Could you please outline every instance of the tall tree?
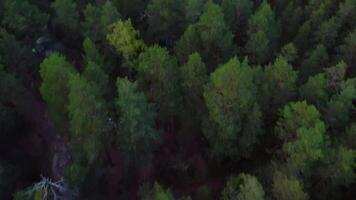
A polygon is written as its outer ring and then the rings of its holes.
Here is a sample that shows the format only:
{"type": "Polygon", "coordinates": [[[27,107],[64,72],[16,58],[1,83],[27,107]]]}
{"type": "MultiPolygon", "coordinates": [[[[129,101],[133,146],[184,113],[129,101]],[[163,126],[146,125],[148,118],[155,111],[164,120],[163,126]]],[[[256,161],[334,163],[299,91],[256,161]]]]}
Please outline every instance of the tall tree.
{"type": "Polygon", "coordinates": [[[47,22],[49,18],[49,15],[40,11],[36,5],[32,4],[26,0],[6,0],[3,2],[4,6],[4,12],[2,20],[2,25],[20,37],[24,37],[25,35],[30,36],[34,36],[39,32],[44,31],[47,25],[47,22]]]}
{"type": "Polygon", "coordinates": [[[75,71],[72,65],[66,61],[64,57],[58,54],[53,54],[53,55],[45,59],[40,66],[40,73],[42,80],[42,84],[40,90],[42,97],[46,102],[48,107],[48,111],[56,127],[63,133],[64,129],[66,131],[68,118],[67,117],[67,106],[69,102],[68,98],[69,90],[69,85],[68,85],[70,77],[75,71]]]}
{"type": "Polygon", "coordinates": [[[198,20],[200,16],[203,12],[204,6],[206,2],[206,0],[185,0],[184,6],[185,8],[185,19],[187,22],[188,23],[194,23],[198,20]]]}
{"type": "Polygon", "coordinates": [[[248,22],[248,20],[252,14],[253,12],[253,1],[249,0],[223,0],[221,6],[222,4],[222,8],[224,15],[225,21],[226,23],[235,35],[235,39],[238,43],[239,44],[244,44],[245,41],[247,36],[246,34],[246,30],[248,22]]]}
{"type": "Polygon", "coordinates": [[[246,174],[242,173],[237,176],[234,176],[230,177],[222,193],[222,200],[263,200],[265,194],[262,186],[259,182],[256,177],[246,174]]]}
{"type": "Polygon", "coordinates": [[[277,135],[283,142],[282,151],[287,155],[287,163],[291,171],[294,173],[300,172],[304,175],[309,175],[310,169],[313,163],[323,158],[328,143],[328,139],[326,135],[326,128],[324,123],[320,119],[320,113],[313,105],[309,105],[304,101],[302,102],[291,103],[285,106],[281,113],[281,117],[277,123],[276,130],[277,135]]]}
{"type": "Polygon", "coordinates": [[[117,87],[118,97],[116,101],[116,107],[119,117],[118,130],[116,142],[120,150],[126,155],[128,159],[145,159],[151,154],[155,144],[159,139],[159,133],[154,129],[155,119],[155,114],[152,105],[149,104],[147,99],[143,93],[138,91],[138,86],[136,82],[132,83],[126,78],[118,78],[117,83],[117,87]]]}
{"type": "Polygon", "coordinates": [[[181,98],[181,88],[179,82],[179,71],[177,62],[176,58],[170,55],[167,49],[156,45],[148,48],[139,55],[138,59],[137,72],[138,72],[137,77],[140,86],[146,94],[149,99],[154,102],[156,107],[160,111],[158,112],[160,119],[165,121],[177,115],[181,108],[182,99],[181,98]]]}
{"type": "Polygon", "coordinates": [[[237,58],[233,58],[225,64],[218,67],[217,70],[210,75],[210,80],[204,90],[204,97],[209,113],[210,119],[217,128],[216,132],[205,132],[205,134],[212,146],[212,151],[220,157],[229,156],[237,157],[236,156],[248,157],[254,146],[257,142],[257,138],[261,131],[261,114],[257,100],[257,89],[254,82],[255,76],[255,70],[248,65],[247,60],[240,62],[237,58]]]}
{"type": "Polygon", "coordinates": [[[84,78],[77,74],[70,76],[69,83],[69,92],[68,97],[69,101],[68,106],[68,112],[70,123],[70,145],[73,152],[75,160],[73,165],[68,170],[69,177],[71,181],[80,184],[84,180],[91,165],[95,163],[99,157],[108,127],[107,124],[107,106],[105,101],[101,98],[99,88],[94,86],[94,83],[88,81],[84,78]]]}
{"type": "Polygon", "coordinates": [[[297,73],[287,61],[284,57],[278,57],[273,64],[271,64],[265,67],[262,79],[261,89],[261,99],[262,103],[261,105],[263,109],[269,113],[275,113],[278,109],[282,107],[287,103],[294,97],[296,93],[296,89],[297,73]]]}
{"type": "Polygon", "coordinates": [[[232,38],[233,40],[233,35],[224,21],[224,16],[222,10],[220,6],[209,1],[205,6],[204,13],[200,16],[199,21],[194,24],[189,25],[188,27],[177,43],[175,49],[176,54],[181,62],[185,62],[192,53],[197,52],[202,56],[204,61],[209,64],[210,68],[218,63],[223,62],[233,54],[234,48],[232,38]]]}
{"type": "Polygon", "coordinates": [[[275,171],[277,172],[274,172],[273,177],[272,192],[274,197],[279,200],[308,200],[309,198],[308,194],[303,191],[303,183],[297,178],[293,176],[288,176],[283,173],[279,171],[275,171]]]}
{"type": "Polygon", "coordinates": [[[339,52],[339,57],[346,62],[350,68],[348,69],[349,71],[349,77],[353,77],[356,73],[356,49],[356,29],[350,33],[345,39],[344,43],[338,48],[339,52]]]}
{"type": "Polygon", "coordinates": [[[54,10],[56,14],[56,16],[54,19],[55,24],[58,26],[59,30],[61,30],[63,34],[67,33],[68,31],[72,34],[77,34],[76,32],[78,31],[79,25],[79,13],[77,9],[77,4],[71,0],[55,0],[51,5],[51,6],[54,10]]]}
{"type": "Polygon", "coordinates": [[[329,58],[328,53],[324,45],[320,44],[322,45],[317,45],[316,48],[310,51],[306,58],[302,61],[301,66],[299,70],[300,80],[301,82],[305,82],[309,77],[317,74],[321,72],[322,72],[323,68],[327,67],[328,61],[329,63],[329,58]]]}
{"type": "Polygon", "coordinates": [[[184,30],[185,25],[184,6],[184,1],[180,0],[151,0],[147,6],[148,20],[148,32],[150,36],[155,43],[159,42],[166,45],[173,45],[174,40],[178,38],[178,37],[184,30]]]}
{"type": "Polygon", "coordinates": [[[278,46],[279,26],[275,17],[275,14],[270,5],[264,0],[255,13],[249,18],[248,23],[248,32],[247,30],[248,40],[246,46],[246,50],[249,55],[252,62],[257,63],[264,63],[270,59],[276,51],[278,46]]]}
{"type": "Polygon", "coordinates": [[[109,30],[109,26],[113,23],[120,19],[120,15],[116,8],[110,0],[108,0],[101,6],[96,6],[89,3],[83,11],[84,16],[84,20],[81,24],[81,25],[83,32],[84,37],[88,37],[95,42],[103,42],[109,30]]]}
{"type": "Polygon", "coordinates": [[[202,105],[204,105],[203,94],[203,89],[208,80],[207,69],[200,56],[198,53],[194,53],[189,56],[187,63],[180,68],[181,74],[183,94],[184,99],[184,104],[186,108],[189,112],[191,117],[193,115],[197,117],[201,116],[203,111],[202,105]]]}

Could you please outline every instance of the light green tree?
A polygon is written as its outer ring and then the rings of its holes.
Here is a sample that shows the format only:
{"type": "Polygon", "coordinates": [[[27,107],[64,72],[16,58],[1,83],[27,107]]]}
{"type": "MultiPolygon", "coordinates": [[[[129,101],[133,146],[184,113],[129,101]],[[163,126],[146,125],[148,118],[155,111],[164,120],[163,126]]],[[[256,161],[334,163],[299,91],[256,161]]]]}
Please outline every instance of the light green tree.
{"type": "Polygon", "coordinates": [[[69,102],[68,98],[69,90],[69,81],[70,77],[75,71],[72,65],[66,61],[64,57],[58,54],[53,54],[53,55],[45,59],[40,66],[40,73],[42,80],[42,84],[40,90],[42,97],[46,102],[47,104],[49,114],[55,125],[63,134],[67,127],[68,118],[67,115],[67,106],[69,102]]]}
{"type": "Polygon", "coordinates": [[[309,170],[314,162],[320,160],[324,157],[325,151],[328,144],[328,139],[326,135],[326,128],[324,123],[320,119],[320,112],[312,105],[308,105],[305,101],[301,102],[291,103],[285,106],[281,113],[281,117],[277,123],[276,130],[275,130],[279,139],[283,140],[282,151],[287,155],[287,163],[290,169],[293,173],[300,172],[304,175],[309,175],[309,170]]]}
{"type": "Polygon", "coordinates": [[[109,33],[107,36],[107,38],[110,44],[115,47],[116,51],[126,59],[126,61],[130,61],[132,59],[136,58],[139,53],[143,50],[145,46],[144,42],[140,39],[139,31],[134,28],[132,24],[130,18],[129,20],[123,21],[120,20],[115,23],[111,25],[109,33]]]}

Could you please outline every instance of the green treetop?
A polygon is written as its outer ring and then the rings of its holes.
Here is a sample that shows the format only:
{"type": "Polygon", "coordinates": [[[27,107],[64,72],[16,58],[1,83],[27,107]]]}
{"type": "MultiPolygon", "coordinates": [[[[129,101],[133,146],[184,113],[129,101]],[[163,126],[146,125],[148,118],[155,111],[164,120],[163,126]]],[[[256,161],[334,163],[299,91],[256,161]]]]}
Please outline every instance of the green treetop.
{"type": "Polygon", "coordinates": [[[146,50],[139,55],[138,60],[137,72],[138,72],[137,78],[140,86],[146,94],[148,98],[156,104],[159,111],[159,117],[162,119],[168,119],[169,117],[176,116],[180,110],[182,101],[181,96],[181,89],[179,83],[179,71],[177,62],[176,58],[170,55],[167,49],[156,45],[146,49],[146,50]]]}
{"type": "Polygon", "coordinates": [[[265,194],[262,186],[257,179],[257,178],[251,175],[246,174],[242,173],[237,176],[231,176],[228,180],[226,185],[222,193],[222,197],[221,200],[263,200],[265,194]]]}
{"type": "Polygon", "coordinates": [[[252,149],[253,145],[257,142],[257,137],[260,133],[261,119],[260,120],[261,114],[257,103],[256,88],[254,81],[255,71],[248,65],[247,60],[240,62],[237,58],[233,58],[225,64],[218,67],[210,76],[210,80],[204,90],[204,97],[210,116],[210,118],[217,127],[217,132],[212,135],[206,135],[211,143],[215,152],[221,155],[234,155],[247,156],[252,149]]]}
{"type": "Polygon", "coordinates": [[[203,60],[211,66],[213,66],[219,63],[224,61],[231,56],[234,50],[233,41],[233,35],[225,23],[224,19],[224,15],[220,6],[209,1],[205,6],[204,12],[196,23],[189,25],[188,27],[177,43],[175,49],[176,53],[178,57],[181,62],[185,62],[192,53],[197,52],[203,57],[203,60]]]}
{"type": "Polygon", "coordinates": [[[159,138],[158,132],[154,129],[155,119],[155,114],[152,107],[143,93],[138,91],[138,86],[136,82],[132,83],[126,78],[119,78],[117,81],[117,87],[118,97],[116,101],[116,107],[119,118],[117,138],[116,141],[121,151],[130,159],[134,159],[150,155],[153,149],[155,144],[159,138]]]}
{"type": "Polygon", "coordinates": [[[53,54],[53,55],[45,59],[40,66],[40,73],[42,80],[42,84],[40,90],[42,97],[47,103],[48,111],[56,127],[62,131],[66,129],[66,125],[68,120],[67,115],[67,106],[69,102],[68,100],[69,88],[68,82],[70,77],[75,71],[72,65],[66,61],[64,57],[58,54],[53,54]]]}
{"type": "Polygon", "coordinates": [[[301,102],[291,103],[285,106],[281,113],[281,117],[277,124],[276,131],[277,135],[283,142],[282,150],[288,157],[287,161],[291,170],[294,172],[308,173],[312,163],[323,158],[325,148],[328,144],[328,140],[326,134],[326,128],[324,123],[320,119],[320,112],[312,105],[308,105],[305,101],[301,102]]]}
{"type": "Polygon", "coordinates": [[[278,41],[277,41],[279,34],[279,29],[277,21],[276,21],[274,12],[269,4],[264,0],[258,8],[256,12],[249,18],[248,23],[248,32],[247,30],[248,40],[246,46],[246,50],[249,55],[252,62],[257,63],[264,63],[276,52],[278,45],[278,41]]]}
{"type": "Polygon", "coordinates": [[[112,46],[114,46],[118,53],[122,55],[126,60],[126,61],[130,61],[132,59],[136,58],[137,55],[145,46],[144,42],[140,39],[139,38],[139,31],[138,31],[133,27],[130,18],[129,20],[123,21],[120,20],[115,23],[111,25],[109,33],[107,36],[107,38],[109,42],[112,46]]]}

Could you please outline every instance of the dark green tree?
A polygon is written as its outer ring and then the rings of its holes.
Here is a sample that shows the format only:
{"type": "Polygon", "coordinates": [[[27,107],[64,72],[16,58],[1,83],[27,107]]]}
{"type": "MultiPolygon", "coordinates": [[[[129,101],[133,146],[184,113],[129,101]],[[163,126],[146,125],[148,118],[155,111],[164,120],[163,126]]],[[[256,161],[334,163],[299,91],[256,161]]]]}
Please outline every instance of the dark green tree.
{"type": "Polygon", "coordinates": [[[274,63],[269,65],[265,67],[262,79],[262,83],[260,87],[261,93],[260,91],[261,98],[260,96],[262,102],[261,105],[266,112],[270,113],[276,113],[277,110],[282,107],[292,99],[296,94],[296,90],[297,72],[293,70],[292,66],[290,65],[284,57],[278,57],[274,63]]]}
{"type": "Polygon", "coordinates": [[[173,45],[173,43],[184,30],[185,26],[184,1],[180,0],[151,0],[147,6],[148,22],[149,27],[148,28],[148,33],[150,36],[152,41],[157,43],[158,42],[162,44],[169,45],[173,45]]]}
{"type": "Polygon", "coordinates": [[[156,45],[148,48],[139,55],[138,60],[138,64],[136,68],[137,72],[138,72],[137,77],[140,86],[143,90],[149,99],[155,103],[155,106],[158,110],[159,118],[165,121],[172,117],[177,116],[181,109],[182,103],[181,92],[181,88],[179,84],[179,71],[177,62],[176,58],[170,55],[167,49],[156,45]]]}
{"type": "Polygon", "coordinates": [[[155,114],[152,105],[149,104],[147,99],[143,93],[138,91],[138,86],[136,82],[132,83],[126,78],[119,78],[117,81],[117,87],[118,97],[116,101],[116,109],[119,117],[118,130],[116,138],[116,142],[120,150],[126,155],[128,159],[144,159],[151,154],[152,151],[160,137],[158,132],[154,129],[155,119],[155,114]]]}
{"type": "Polygon", "coordinates": [[[77,33],[79,26],[79,13],[77,9],[77,5],[74,1],[70,0],[55,0],[51,5],[51,6],[54,10],[56,14],[56,17],[54,18],[54,22],[59,29],[63,34],[69,32],[72,34],[77,34],[77,33]]]}
{"type": "Polygon", "coordinates": [[[278,46],[279,26],[276,20],[274,12],[269,4],[264,0],[255,13],[249,18],[248,23],[248,30],[247,32],[248,40],[246,44],[246,50],[249,55],[252,62],[255,63],[264,63],[270,59],[276,51],[278,46]]]}
{"type": "Polygon", "coordinates": [[[99,89],[93,83],[88,81],[76,73],[69,78],[68,113],[70,124],[70,146],[74,154],[74,164],[70,166],[67,172],[70,181],[80,185],[84,181],[91,164],[92,165],[96,163],[101,151],[105,137],[108,129],[107,110],[106,102],[101,98],[99,89]]]}
{"type": "Polygon", "coordinates": [[[310,104],[312,104],[316,106],[316,107],[321,110],[326,108],[325,107],[329,99],[329,97],[327,89],[327,80],[324,73],[321,73],[311,77],[310,76],[307,82],[299,88],[299,92],[301,100],[305,100],[310,104]]]}
{"type": "Polygon", "coordinates": [[[209,1],[205,6],[204,12],[196,23],[189,25],[177,43],[175,47],[175,51],[181,63],[182,62],[186,62],[188,58],[192,53],[197,52],[201,55],[204,61],[209,64],[210,68],[221,62],[225,62],[232,54],[234,50],[233,41],[233,35],[224,21],[224,16],[222,10],[220,6],[209,1]]]}
{"type": "Polygon", "coordinates": [[[200,56],[198,53],[194,53],[189,56],[187,63],[183,65],[180,69],[181,73],[182,85],[182,90],[184,99],[184,104],[187,110],[190,114],[190,116],[194,115],[200,118],[203,113],[204,107],[201,106],[204,105],[203,94],[203,89],[208,80],[207,69],[200,56]]]}
{"type": "Polygon", "coordinates": [[[7,28],[7,29],[15,34],[20,37],[29,36],[34,36],[39,32],[44,31],[47,25],[47,22],[49,18],[49,15],[40,11],[36,5],[32,4],[26,0],[5,0],[3,3],[4,8],[4,12],[3,17],[1,22],[3,26],[7,28]]]}
{"type": "Polygon", "coordinates": [[[204,97],[209,113],[210,119],[216,128],[215,132],[205,131],[205,135],[211,144],[213,153],[217,155],[221,158],[225,156],[238,157],[248,157],[258,140],[257,138],[261,133],[261,114],[257,100],[257,89],[254,81],[256,72],[248,65],[247,60],[240,62],[237,58],[233,58],[225,64],[218,67],[210,76],[210,80],[204,90],[204,97]]]}
{"type": "Polygon", "coordinates": [[[188,23],[194,23],[198,20],[200,16],[203,12],[205,3],[206,3],[206,0],[185,0],[184,6],[185,8],[185,19],[187,22],[188,23]]]}
{"type": "Polygon", "coordinates": [[[339,52],[339,57],[347,63],[350,68],[349,69],[349,76],[351,77],[356,74],[356,51],[356,30],[354,30],[346,37],[344,43],[338,48],[339,52]]]}
{"type": "Polygon", "coordinates": [[[323,68],[327,67],[328,61],[329,63],[329,58],[328,53],[324,45],[320,45],[316,46],[316,48],[312,50],[309,54],[303,61],[299,70],[300,80],[301,82],[305,82],[309,77],[317,74],[323,71],[323,68]]]}
{"type": "Polygon", "coordinates": [[[222,4],[222,8],[224,15],[225,21],[226,23],[235,35],[235,40],[238,41],[238,44],[245,44],[242,42],[245,42],[246,38],[246,30],[248,22],[248,20],[252,14],[253,12],[253,1],[249,0],[223,0],[221,6],[222,4]]]}

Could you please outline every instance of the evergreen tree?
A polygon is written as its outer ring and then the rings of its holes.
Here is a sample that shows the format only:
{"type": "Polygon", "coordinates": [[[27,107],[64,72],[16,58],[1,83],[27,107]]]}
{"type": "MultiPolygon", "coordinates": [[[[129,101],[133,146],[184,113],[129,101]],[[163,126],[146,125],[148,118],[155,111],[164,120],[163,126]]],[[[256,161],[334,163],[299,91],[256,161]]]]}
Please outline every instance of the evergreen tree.
{"type": "Polygon", "coordinates": [[[21,37],[28,36],[32,36],[36,35],[41,32],[46,28],[48,19],[49,19],[49,15],[40,11],[36,5],[32,4],[26,0],[6,0],[2,3],[4,7],[4,12],[1,24],[9,30],[16,34],[17,36],[21,37]]]}
{"type": "Polygon", "coordinates": [[[187,63],[180,68],[181,72],[183,94],[185,107],[192,117],[194,115],[199,118],[202,114],[204,107],[201,106],[204,105],[203,94],[203,89],[208,80],[207,70],[205,65],[202,61],[200,56],[197,52],[189,56],[187,63]]]}
{"type": "Polygon", "coordinates": [[[72,34],[76,34],[77,29],[78,31],[79,23],[79,13],[77,9],[77,4],[71,0],[55,0],[51,5],[51,6],[54,10],[56,14],[56,16],[54,20],[55,23],[58,27],[63,33],[67,31],[68,31],[72,34]]]}
{"type": "Polygon", "coordinates": [[[258,181],[256,177],[246,174],[243,173],[238,176],[234,176],[230,177],[222,193],[222,200],[263,200],[264,198],[264,191],[262,186],[258,181]]]}
{"type": "Polygon", "coordinates": [[[42,80],[42,84],[40,90],[42,97],[47,103],[48,109],[49,114],[55,125],[63,134],[65,129],[66,131],[68,118],[67,117],[67,106],[69,102],[68,98],[69,90],[69,85],[68,85],[70,77],[75,71],[72,65],[66,61],[64,57],[58,54],[54,54],[50,57],[45,59],[40,66],[40,73],[42,80]]]}
{"type": "Polygon", "coordinates": [[[204,12],[196,23],[189,25],[177,43],[175,47],[175,51],[178,57],[181,62],[185,62],[192,53],[197,52],[202,56],[203,60],[207,63],[209,63],[210,69],[215,65],[221,62],[223,62],[232,55],[234,48],[232,41],[233,37],[232,33],[228,28],[224,21],[224,16],[222,10],[220,6],[209,1],[205,6],[204,12]]]}
{"type": "Polygon", "coordinates": [[[267,66],[264,71],[261,86],[261,97],[263,109],[270,113],[276,113],[276,111],[290,101],[295,96],[296,90],[297,72],[293,70],[292,66],[290,65],[284,57],[278,57],[274,63],[267,66]]]}
{"type": "Polygon", "coordinates": [[[255,63],[264,63],[276,52],[278,45],[279,29],[277,21],[276,21],[274,12],[269,4],[264,0],[255,13],[249,18],[248,23],[248,32],[247,30],[248,40],[246,46],[246,50],[249,55],[252,62],[255,63]]]}
{"type": "Polygon", "coordinates": [[[212,146],[212,151],[220,157],[229,156],[233,157],[240,156],[247,157],[251,152],[254,146],[257,142],[257,138],[261,131],[261,114],[257,100],[257,89],[254,81],[255,75],[255,71],[248,65],[247,60],[240,62],[235,58],[233,58],[225,64],[218,67],[210,76],[210,80],[204,90],[204,97],[209,113],[210,118],[217,130],[213,133],[205,132],[205,134],[212,146]]]}
{"type": "Polygon", "coordinates": [[[239,44],[243,44],[244,41],[245,43],[246,37],[246,28],[248,23],[248,19],[249,19],[253,12],[253,1],[249,0],[223,0],[221,6],[222,4],[222,8],[224,15],[225,21],[226,23],[235,35],[235,39],[237,40],[239,44]]]}
{"type": "Polygon", "coordinates": [[[326,135],[326,128],[324,123],[320,119],[320,113],[313,105],[309,105],[304,101],[302,102],[291,103],[285,106],[281,113],[281,119],[277,122],[276,131],[277,135],[283,142],[282,151],[287,155],[287,163],[291,171],[294,173],[300,172],[304,175],[309,175],[312,164],[316,161],[322,159],[325,153],[325,149],[328,144],[328,139],[326,135]]]}
{"type": "Polygon", "coordinates": [[[147,99],[143,93],[138,91],[138,87],[136,82],[132,83],[126,78],[118,78],[117,83],[118,97],[116,101],[116,107],[119,118],[119,124],[118,122],[119,129],[117,135],[116,142],[120,150],[130,159],[146,158],[144,156],[149,156],[153,149],[155,144],[159,138],[159,135],[154,128],[155,118],[155,114],[152,107],[148,102],[147,99]]]}
{"type": "Polygon", "coordinates": [[[308,200],[309,196],[303,191],[303,185],[301,181],[297,178],[292,176],[288,177],[288,176],[279,171],[275,171],[273,176],[273,180],[272,191],[274,197],[279,200],[308,200]]]}
{"type": "Polygon", "coordinates": [[[99,89],[93,85],[95,84],[89,81],[77,74],[71,76],[69,80],[68,109],[68,113],[70,124],[70,144],[71,148],[74,153],[74,164],[69,168],[68,173],[69,179],[76,184],[80,184],[84,181],[91,164],[92,165],[96,162],[100,154],[104,140],[106,136],[106,131],[108,130],[107,121],[107,106],[105,101],[101,98],[99,89]]]}
{"type": "Polygon", "coordinates": [[[130,19],[126,21],[123,21],[120,20],[115,23],[111,25],[109,35],[108,33],[107,38],[110,44],[115,47],[116,51],[126,59],[126,61],[131,61],[131,60],[136,58],[138,54],[145,46],[144,42],[140,39],[139,38],[139,31],[138,31],[133,27],[130,19]]]}
{"type": "Polygon", "coordinates": [[[156,45],[148,48],[139,55],[137,63],[137,78],[139,82],[140,88],[142,88],[149,100],[153,101],[157,105],[155,105],[158,110],[159,118],[165,121],[172,117],[176,116],[181,109],[182,104],[181,93],[181,88],[179,84],[179,71],[177,61],[175,57],[169,55],[168,50],[156,45]]]}
{"type": "Polygon", "coordinates": [[[185,27],[184,4],[184,0],[151,0],[147,6],[148,22],[149,27],[148,28],[148,32],[150,35],[152,41],[157,43],[168,45],[168,46],[173,45],[174,40],[178,38],[179,35],[183,32],[185,27]]]}

